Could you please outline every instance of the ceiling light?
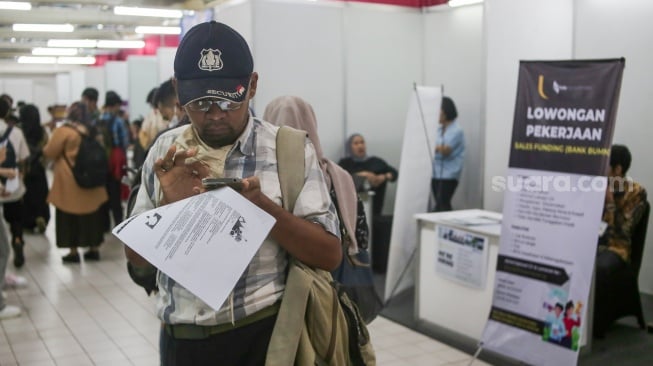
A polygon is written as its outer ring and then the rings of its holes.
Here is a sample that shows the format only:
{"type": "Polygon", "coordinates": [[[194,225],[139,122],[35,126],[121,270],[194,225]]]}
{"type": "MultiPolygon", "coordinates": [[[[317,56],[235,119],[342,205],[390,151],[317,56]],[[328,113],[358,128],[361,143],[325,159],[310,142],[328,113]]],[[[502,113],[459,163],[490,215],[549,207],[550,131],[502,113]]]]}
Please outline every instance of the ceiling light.
{"type": "Polygon", "coordinates": [[[97,47],[100,48],[144,48],[146,42],[142,41],[131,41],[109,40],[98,40],[97,43],[97,47]]]}
{"type": "Polygon", "coordinates": [[[13,31],[38,32],[74,32],[74,26],[70,24],[13,24],[13,31]]]}
{"type": "Polygon", "coordinates": [[[152,26],[138,26],[135,28],[135,32],[141,34],[163,34],[178,35],[182,32],[180,27],[174,27],[152,26]]]}
{"type": "Polygon", "coordinates": [[[30,10],[31,8],[31,4],[27,2],[16,2],[0,1],[0,9],[7,10],[30,10]]]}
{"type": "Polygon", "coordinates": [[[145,41],[112,41],[102,40],[98,42],[97,47],[100,48],[141,48],[145,47],[145,41]]]}
{"type": "Polygon", "coordinates": [[[144,16],[152,17],[175,18],[182,18],[183,14],[182,10],[161,9],[151,8],[127,7],[121,6],[115,6],[114,9],[114,14],[119,15],[144,16]]]}
{"type": "Polygon", "coordinates": [[[43,56],[73,56],[77,55],[78,51],[76,48],[53,48],[40,47],[32,49],[32,55],[43,56]]]}
{"type": "Polygon", "coordinates": [[[88,56],[84,57],[58,57],[57,59],[57,63],[60,64],[69,64],[86,65],[90,65],[95,64],[96,60],[96,58],[92,56],[88,56]]]}
{"type": "Polygon", "coordinates": [[[456,7],[470,5],[477,4],[483,2],[483,0],[449,0],[447,4],[451,7],[456,7]]]}
{"type": "Polygon", "coordinates": [[[52,64],[56,63],[56,57],[44,57],[24,56],[20,56],[17,61],[18,63],[25,64],[52,64]]]}
{"type": "Polygon", "coordinates": [[[95,64],[96,60],[94,56],[76,57],[50,57],[28,56],[20,56],[17,61],[18,63],[25,64],[57,64],[80,65],[90,65],[95,64]]]}
{"type": "Polygon", "coordinates": [[[56,39],[52,39],[47,41],[47,47],[56,47],[77,48],[94,48],[97,44],[97,40],[76,40],[56,39]]]}

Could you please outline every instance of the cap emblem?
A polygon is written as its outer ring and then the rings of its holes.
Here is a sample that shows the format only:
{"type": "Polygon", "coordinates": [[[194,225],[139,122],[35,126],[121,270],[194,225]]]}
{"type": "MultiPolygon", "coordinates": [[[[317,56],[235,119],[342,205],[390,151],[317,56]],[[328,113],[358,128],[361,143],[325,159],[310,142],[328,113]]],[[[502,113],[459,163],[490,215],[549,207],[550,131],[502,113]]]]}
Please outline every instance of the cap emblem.
{"type": "Polygon", "coordinates": [[[201,57],[198,63],[199,69],[206,71],[212,71],[221,70],[223,67],[223,63],[221,59],[221,51],[217,49],[203,49],[201,52],[201,57]]]}

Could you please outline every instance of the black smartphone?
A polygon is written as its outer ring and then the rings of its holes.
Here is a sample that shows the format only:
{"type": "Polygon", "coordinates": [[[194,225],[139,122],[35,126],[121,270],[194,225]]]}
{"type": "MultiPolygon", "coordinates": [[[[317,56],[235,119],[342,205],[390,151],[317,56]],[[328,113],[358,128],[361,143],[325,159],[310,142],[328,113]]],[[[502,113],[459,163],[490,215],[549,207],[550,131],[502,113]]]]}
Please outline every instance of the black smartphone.
{"type": "Polygon", "coordinates": [[[202,183],[203,187],[207,190],[212,190],[227,186],[228,186],[237,191],[241,190],[243,186],[243,181],[239,178],[203,178],[202,183]]]}

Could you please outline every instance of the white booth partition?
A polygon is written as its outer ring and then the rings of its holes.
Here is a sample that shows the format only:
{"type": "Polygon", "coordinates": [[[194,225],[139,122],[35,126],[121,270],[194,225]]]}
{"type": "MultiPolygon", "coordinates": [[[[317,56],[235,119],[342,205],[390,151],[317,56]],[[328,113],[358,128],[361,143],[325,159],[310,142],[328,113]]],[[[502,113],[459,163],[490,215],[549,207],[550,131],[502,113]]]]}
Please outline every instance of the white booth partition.
{"type": "Polygon", "coordinates": [[[248,43],[254,54],[255,62],[255,68],[257,67],[256,62],[256,55],[253,42],[253,31],[254,15],[252,2],[247,0],[234,0],[236,1],[225,2],[213,8],[215,20],[226,24],[238,31],[248,43]]]}
{"type": "Polygon", "coordinates": [[[550,0],[546,2],[514,0],[494,0],[485,2],[485,42],[486,52],[485,75],[486,81],[485,94],[485,138],[483,207],[488,210],[501,212],[503,204],[503,194],[493,190],[491,185],[492,177],[505,175],[507,167],[517,88],[518,67],[520,60],[567,60],[572,58],[573,32],[573,1],[565,0],[550,0]]]}
{"type": "Polygon", "coordinates": [[[271,100],[279,96],[288,95],[300,96],[312,105],[316,115],[321,143],[325,156],[336,161],[340,155],[343,137],[344,103],[345,98],[343,57],[342,8],[340,4],[333,5],[321,3],[296,3],[276,1],[258,1],[253,3],[254,11],[253,37],[255,69],[259,72],[259,81],[255,103],[256,115],[262,116],[266,106],[271,100]]]}
{"type": "MultiPolygon", "coordinates": [[[[129,78],[127,62],[125,61],[107,61],[104,68],[105,91],[114,91],[120,95],[123,100],[130,100],[128,82],[129,78]]],[[[100,95],[100,99],[103,101],[105,95],[104,93],[100,95]]],[[[135,79],[138,81],[140,76],[135,79]]],[[[103,104],[98,104],[98,106],[102,106],[103,104]]]]}
{"type": "MultiPolygon", "coordinates": [[[[98,100],[98,106],[102,106],[104,101],[105,89],[105,75],[104,66],[99,66],[95,67],[89,67],[85,69],[85,81],[86,79],[85,87],[92,87],[98,90],[99,95],[98,100]]],[[[80,98],[81,94],[74,97],[76,98],[80,98]]]]}
{"type": "MultiPolygon", "coordinates": [[[[401,171],[399,164],[408,105],[415,81],[420,85],[423,78],[423,20],[421,11],[407,8],[357,5],[351,4],[345,8],[344,17],[345,55],[346,121],[345,138],[352,133],[361,133],[365,138],[368,155],[375,155],[380,157],[401,171]]],[[[396,184],[388,184],[383,213],[393,213],[396,184]]],[[[344,137],[340,142],[342,147],[344,137]]]]}
{"type": "Polygon", "coordinates": [[[82,69],[77,70],[70,71],[71,83],[70,93],[73,101],[77,101],[80,100],[81,95],[83,91],[86,87],[88,85],[86,81],[86,72],[82,69]]]}
{"type": "Polygon", "coordinates": [[[156,57],[157,61],[158,77],[158,83],[156,86],[174,76],[174,58],[176,53],[177,47],[161,47],[157,49],[156,57]]]}
{"type": "MultiPolygon", "coordinates": [[[[482,102],[485,95],[483,88],[483,63],[484,59],[483,34],[483,4],[454,8],[439,6],[427,9],[424,15],[424,75],[425,85],[443,85],[443,96],[451,97],[456,105],[459,116],[457,120],[464,132],[466,144],[463,171],[458,187],[452,201],[452,205],[456,209],[482,207],[483,179],[483,147],[485,120],[482,110],[482,102]]],[[[438,121],[428,121],[433,124],[438,121]]]]}
{"type": "Polygon", "coordinates": [[[71,77],[69,73],[57,73],[56,76],[56,94],[57,98],[56,103],[59,104],[70,105],[74,101],[73,97],[71,93],[71,77]]]}
{"type": "Polygon", "coordinates": [[[121,95],[124,100],[128,100],[129,112],[129,116],[130,120],[136,119],[140,117],[145,117],[149,112],[151,108],[146,102],[146,98],[151,89],[160,85],[159,81],[158,62],[156,56],[129,56],[127,60],[128,72],[128,97],[121,95]]]}
{"type": "MultiPolygon", "coordinates": [[[[577,0],[574,46],[576,59],[626,57],[625,67],[613,142],[628,146],[632,155],[632,166],[626,174],[648,189],[650,202],[653,189],[653,171],[650,167],[649,157],[653,154],[651,147],[652,132],[650,116],[650,105],[653,94],[653,75],[650,70],[653,63],[653,48],[649,46],[653,33],[653,2],[645,0],[630,0],[618,2],[603,0],[577,0]],[[617,22],[619,26],[605,26],[617,22]]],[[[653,216],[649,222],[647,238],[640,276],[640,291],[653,294],[653,227],[653,216]]]]}

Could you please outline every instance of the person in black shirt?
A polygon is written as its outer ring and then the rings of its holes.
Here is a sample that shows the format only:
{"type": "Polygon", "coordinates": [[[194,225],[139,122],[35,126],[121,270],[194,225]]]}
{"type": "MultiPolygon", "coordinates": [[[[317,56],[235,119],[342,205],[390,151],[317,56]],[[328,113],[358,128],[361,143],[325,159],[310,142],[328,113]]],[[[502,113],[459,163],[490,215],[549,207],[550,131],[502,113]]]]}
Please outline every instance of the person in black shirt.
{"type": "Polygon", "coordinates": [[[375,193],[373,200],[373,211],[374,215],[380,215],[382,212],[387,181],[393,182],[397,180],[398,174],[397,170],[388,164],[383,159],[373,156],[367,156],[365,141],[362,135],[358,134],[354,134],[349,137],[346,146],[346,151],[347,157],[340,160],[338,164],[355,177],[361,177],[365,179],[369,185],[370,189],[375,193]]]}

